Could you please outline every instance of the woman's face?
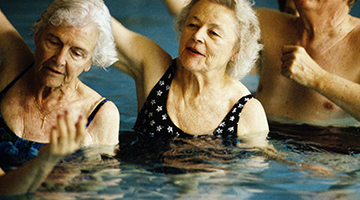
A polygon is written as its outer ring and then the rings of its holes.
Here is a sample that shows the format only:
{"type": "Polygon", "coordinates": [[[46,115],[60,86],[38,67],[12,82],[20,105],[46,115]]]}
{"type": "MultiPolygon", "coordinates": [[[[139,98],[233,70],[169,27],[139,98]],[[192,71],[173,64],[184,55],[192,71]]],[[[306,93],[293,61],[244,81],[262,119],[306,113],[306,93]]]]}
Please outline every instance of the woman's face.
{"type": "Polygon", "coordinates": [[[41,83],[48,87],[56,88],[67,85],[72,83],[75,84],[78,76],[85,70],[89,70],[91,66],[94,51],[98,38],[98,33],[94,25],[90,25],[82,27],[52,26],[50,26],[43,30],[35,39],[36,48],[35,57],[35,68],[36,66],[41,79],[41,83]]]}
{"type": "Polygon", "coordinates": [[[188,17],[182,32],[179,48],[179,59],[181,62],[182,66],[193,72],[206,72],[214,70],[221,70],[225,71],[228,62],[236,58],[238,51],[234,45],[238,42],[238,38],[236,34],[237,28],[237,22],[234,11],[222,5],[205,0],[201,0],[194,5],[188,17]]]}

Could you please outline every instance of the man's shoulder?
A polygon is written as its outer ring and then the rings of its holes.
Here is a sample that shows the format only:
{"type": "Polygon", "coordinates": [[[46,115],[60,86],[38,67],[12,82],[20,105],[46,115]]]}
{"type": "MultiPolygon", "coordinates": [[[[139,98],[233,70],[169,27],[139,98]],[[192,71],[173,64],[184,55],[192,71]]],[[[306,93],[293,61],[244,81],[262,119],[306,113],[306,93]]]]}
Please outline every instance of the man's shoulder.
{"type": "Polygon", "coordinates": [[[260,27],[261,27],[263,33],[267,31],[268,32],[272,32],[273,29],[284,29],[286,30],[290,28],[295,24],[297,18],[296,16],[281,12],[276,10],[264,8],[256,8],[255,10],[257,13],[258,18],[260,23],[260,27]]]}

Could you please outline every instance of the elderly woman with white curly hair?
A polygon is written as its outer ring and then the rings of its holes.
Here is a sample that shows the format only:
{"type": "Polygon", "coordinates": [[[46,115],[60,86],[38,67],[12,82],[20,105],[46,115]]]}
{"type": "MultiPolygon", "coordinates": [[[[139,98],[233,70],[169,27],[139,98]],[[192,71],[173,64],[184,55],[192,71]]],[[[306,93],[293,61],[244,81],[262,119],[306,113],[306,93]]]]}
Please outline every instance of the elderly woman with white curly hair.
{"type": "Polygon", "coordinates": [[[180,33],[180,43],[178,53],[178,58],[174,59],[158,45],[149,39],[127,29],[120,23],[114,19],[113,24],[114,35],[117,46],[119,61],[114,64],[115,67],[125,72],[134,78],[136,85],[139,113],[134,127],[135,131],[147,134],[153,137],[187,137],[211,135],[215,137],[238,137],[251,146],[263,146],[267,145],[266,137],[268,132],[268,124],[262,105],[252,97],[248,89],[239,81],[255,64],[262,46],[259,44],[260,32],[257,18],[248,0],[192,0],[182,11],[177,20],[177,28],[180,33]]]}
{"type": "Polygon", "coordinates": [[[36,49],[34,55],[20,35],[0,11],[0,140],[0,194],[13,194],[34,191],[40,184],[60,158],[83,145],[114,145],[118,143],[119,125],[119,112],[115,105],[81,82],[77,77],[84,71],[90,70],[91,65],[107,67],[117,60],[114,39],[112,33],[111,16],[108,9],[102,0],[55,0],[41,16],[41,17],[33,26],[36,49]]]}

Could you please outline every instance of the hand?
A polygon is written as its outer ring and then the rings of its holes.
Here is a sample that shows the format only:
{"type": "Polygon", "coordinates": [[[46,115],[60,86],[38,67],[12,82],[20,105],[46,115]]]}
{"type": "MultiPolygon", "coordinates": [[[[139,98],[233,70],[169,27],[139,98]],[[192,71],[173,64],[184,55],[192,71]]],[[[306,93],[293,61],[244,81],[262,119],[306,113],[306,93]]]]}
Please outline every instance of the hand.
{"type": "Polygon", "coordinates": [[[51,158],[58,159],[65,155],[69,154],[78,149],[81,145],[84,139],[85,135],[85,131],[86,121],[83,116],[80,116],[76,124],[75,124],[66,111],[64,115],[58,116],[57,121],[57,127],[54,127],[51,131],[50,140],[50,144],[44,148],[44,153],[46,158],[49,159],[51,158]]]}
{"type": "Polygon", "coordinates": [[[311,58],[303,47],[297,46],[285,45],[282,50],[282,55],[281,59],[282,63],[281,68],[281,73],[286,77],[294,80],[300,84],[308,87],[312,88],[316,86],[316,81],[319,76],[325,72],[315,61],[311,58]]]}

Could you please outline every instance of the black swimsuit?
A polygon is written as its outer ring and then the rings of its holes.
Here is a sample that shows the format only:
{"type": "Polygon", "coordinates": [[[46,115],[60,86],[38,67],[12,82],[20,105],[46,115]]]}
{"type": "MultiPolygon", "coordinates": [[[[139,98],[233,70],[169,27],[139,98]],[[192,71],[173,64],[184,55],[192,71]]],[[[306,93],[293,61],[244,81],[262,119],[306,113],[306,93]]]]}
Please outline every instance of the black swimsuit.
{"type": "MultiPolygon", "coordinates": [[[[139,113],[134,128],[135,132],[145,133],[152,137],[159,137],[157,136],[166,137],[195,137],[191,135],[184,132],[180,129],[172,122],[167,113],[166,104],[170,87],[175,69],[176,65],[176,60],[174,59],[171,65],[159,81],[154,87],[150,93],[143,107],[139,113]]],[[[218,137],[232,137],[237,135],[237,128],[241,113],[242,109],[246,103],[254,96],[248,95],[241,98],[233,107],[227,115],[220,124],[211,135],[218,137]]]]}
{"type": "MultiPolygon", "coordinates": [[[[0,168],[5,172],[11,171],[17,167],[22,165],[34,158],[38,155],[38,152],[42,146],[46,145],[46,143],[40,143],[23,139],[19,137],[8,127],[3,118],[0,111],[0,168]]],[[[25,70],[10,83],[4,90],[0,92],[0,103],[8,90],[31,68],[25,70]]],[[[100,102],[88,118],[88,122],[86,126],[87,128],[91,122],[102,105],[109,100],[105,99],[100,102]]]]}

